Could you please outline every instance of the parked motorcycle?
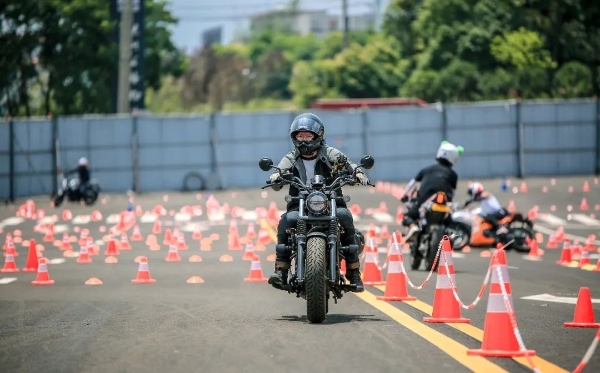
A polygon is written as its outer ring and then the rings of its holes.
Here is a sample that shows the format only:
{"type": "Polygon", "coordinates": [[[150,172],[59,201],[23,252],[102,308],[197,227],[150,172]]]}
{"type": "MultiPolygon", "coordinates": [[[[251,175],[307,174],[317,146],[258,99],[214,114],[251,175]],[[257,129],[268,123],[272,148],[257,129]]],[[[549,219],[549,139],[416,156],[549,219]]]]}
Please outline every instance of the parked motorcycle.
{"type": "MultiPolygon", "coordinates": [[[[358,244],[342,246],[340,240],[341,228],[336,216],[336,204],[341,201],[350,202],[349,195],[338,195],[336,190],[346,185],[356,185],[356,171],[347,171],[345,157],[340,157],[334,166],[332,174],[335,179],[327,186],[323,175],[315,175],[309,186],[305,185],[302,180],[273,166],[273,161],[268,158],[260,159],[259,166],[264,171],[277,170],[282,178],[281,183],[271,184],[269,179],[263,189],[276,185],[289,184],[295,186],[300,192],[298,197],[285,196],[286,202],[299,200],[299,218],[296,229],[290,229],[287,244],[277,244],[275,249],[278,253],[291,251],[291,257],[294,264],[286,290],[306,300],[307,318],[311,323],[320,323],[324,321],[328,310],[328,303],[332,292],[335,303],[343,296],[343,292],[356,291],[356,285],[346,284],[346,280],[340,271],[340,261],[349,253],[363,253],[365,237],[357,231],[358,244]]],[[[370,156],[365,156],[361,159],[360,167],[371,170],[375,160],[370,156]]]]}
{"type": "MultiPolygon", "coordinates": [[[[503,219],[499,221],[499,226],[504,226],[508,229],[508,233],[500,235],[497,238],[491,231],[492,227],[490,223],[482,219],[480,207],[472,210],[455,211],[452,215],[452,221],[449,225],[449,230],[461,234],[469,239],[462,242],[467,242],[474,247],[493,247],[498,243],[505,244],[511,241],[513,242],[504,248],[508,250],[514,249],[519,252],[527,252],[531,249],[528,244],[528,239],[534,239],[534,231],[533,222],[518,212],[511,213],[503,219]]],[[[460,249],[454,248],[456,251],[461,249],[467,244],[465,243],[460,249]]]]}
{"type": "MultiPolygon", "coordinates": [[[[420,217],[419,221],[420,231],[416,239],[410,244],[411,254],[411,268],[416,271],[420,268],[422,260],[425,259],[425,267],[427,271],[436,270],[439,263],[439,257],[434,268],[434,263],[438,250],[439,244],[444,234],[446,234],[446,225],[451,212],[451,207],[444,192],[438,192],[427,201],[420,206],[419,211],[420,217]]],[[[413,197],[407,204],[416,203],[417,200],[414,193],[413,197]]]]}
{"type": "Polygon", "coordinates": [[[80,188],[80,179],[75,178],[68,180],[64,174],[60,174],[61,180],[61,186],[58,191],[57,195],[53,199],[54,207],[59,207],[63,202],[65,197],[67,197],[68,201],[75,202],[83,200],[87,206],[93,205],[98,198],[101,189],[100,185],[96,179],[91,179],[84,188],[80,188]]]}

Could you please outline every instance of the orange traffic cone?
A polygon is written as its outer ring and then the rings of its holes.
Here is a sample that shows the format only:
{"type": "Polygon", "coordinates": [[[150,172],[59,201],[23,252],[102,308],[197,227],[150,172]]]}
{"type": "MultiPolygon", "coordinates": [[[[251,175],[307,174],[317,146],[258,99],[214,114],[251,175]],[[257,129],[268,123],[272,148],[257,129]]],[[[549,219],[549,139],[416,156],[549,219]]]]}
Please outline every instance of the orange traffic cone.
{"type": "Polygon", "coordinates": [[[160,220],[156,219],[154,222],[153,226],[152,231],[153,234],[157,235],[161,233],[162,233],[162,229],[160,220]]]}
{"type": "Polygon", "coordinates": [[[138,225],[135,225],[130,240],[133,241],[143,241],[143,238],[141,234],[140,229],[138,225]]]}
{"type": "Polygon", "coordinates": [[[569,265],[572,260],[570,241],[569,239],[565,239],[563,243],[561,244],[562,246],[561,255],[560,259],[556,262],[559,265],[569,265]]]}
{"type": "Polygon", "coordinates": [[[132,249],[128,240],[127,236],[128,235],[124,232],[121,233],[121,238],[120,243],[119,250],[123,251],[127,251],[132,249]]]}
{"type": "Polygon", "coordinates": [[[472,349],[467,351],[467,355],[472,356],[491,357],[510,358],[530,356],[535,356],[536,352],[532,350],[521,350],[515,333],[517,329],[515,324],[511,321],[516,320],[510,282],[506,260],[506,255],[504,250],[498,250],[494,252],[495,257],[492,266],[492,276],[491,281],[484,327],[484,333],[482,345],[481,349],[472,349]],[[501,280],[507,293],[505,298],[502,291],[501,280]],[[500,271],[502,278],[498,275],[500,271]],[[508,302],[510,309],[506,306],[508,302]]]}
{"type": "Polygon", "coordinates": [[[444,235],[441,242],[442,248],[438,258],[439,263],[438,267],[437,276],[436,287],[434,295],[433,309],[432,316],[423,318],[423,322],[434,323],[470,323],[470,319],[462,317],[459,303],[454,296],[452,286],[457,290],[457,284],[453,262],[451,245],[448,236],[444,235]],[[449,273],[447,273],[446,264],[448,268],[449,273]],[[450,283],[449,277],[453,281],[450,283]]]}
{"type": "Polygon", "coordinates": [[[594,328],[600,328],[600,323],[595,323],[594,309],[593,311],[591,296],[589,287],[581,287],[579,293],[575,310],[574,318],[572,322],[565,322],[563,326],[567,327],[594,328]]]}
{"type": "MultiPolygon", "coordinates": [[[[388,265],[385,291],[383,296],[377,296],[377,299],[388,301],[407,301],[416,300],[417,298],[408,294],[407,277],[403,267],[403,255],[397,242],[394,242],[390,248],[391,253],[388,256],[389,260],[388,265]]],[[[396,241],[396,234],[393,235],[393,240],[396,241]]]]}
{"type": "Polygon", "coordinates": [[[178,253],[178,250],[176,246],[174,245],[170,245],[169,248],[168,254],[165,260],[168,262],[178,262],[182,260],[178,253]]]}
{"type": "Polygon", "coordinates": [[[35,286],[48,285],[52,285],[56,282],[50,278],[47,265],[48,261],[46,258],[39,258],[38,269],[36,279],[30,283],[35,286]]]}
{"type": "Polygon", "coordinates": [[[242,258],[243,261],[251,261],[255,259],[255,253],[254,248],[251,242],[250,242],[247,244],[246,245],[244,254],[242,258]]]}
{"type": "Polygon", "coordinates": [[[139,263],[137,275],[136,279],[130,280],[134,284],[152,284],[156,283],[156,280],[151,278],[149,270],[148,262],[146,257],[141,257],[139,261],[139,263]]]}
{"type": "Polygon", "coordinates": [[[260,257],[256,254],[252,261],[250,271],[248,277],[244,279],[244,282],[266,282],[269,280],[263,276],[263,274],[261,266],[260,257]]]}
{"type": "Polygon", "coordinates": [[[229,250],[234,251],[241,251],[242,249],[239,235],[235,232],[230,234],[229,239],[229,250]]]}
{"type": "Polygon", "coordinates": [[[29,245],[29,249],[28,253],[26,266],[23,269],[24,272],[36,272],[38,268],[38,254],[36,246],[36,242],[35,239],[31,239],[29,245]]]}
{"type": "Polygon", "coordinates": [[[67,232],[66,231],[63,235],[62,242],[60,248],[60,250],[72,250],[72,248],[70,242],[70,238],[67,232]]]}
{"type": "Polygon", "coordinates": [[[12,273],[21,271],[17,268],[13,254],[8,253],[10,254],[6,254],[5,259],[4,267],[0,270],[0,272],[6,273],[8,272],[12,273]]]}
{"type": "Polygon", "coordinates": [[[542,259],[540,254],[538,242],[536,239],[532,239],[530,245],[530,250],[527,256],[528,259],[533,260],[540,260],[542,259]]]}
{"type": "Polygon", "coordinates": [[[116,247],[116,244],[114,239],[111,239],[108,241],[107,248],[104,253],[105,255],[110,256],[116,256],[121,255],[116,247]]]}
{"type": "Polygon", "coordinates": [[[80,247],[80,251],[79,256],[76,261],[78,263],[92,263],[92,261],[88,251],[88,245],[81,245],[80,247]]]}
{"type": "Polygon", "coordinates": [[[365,255],[365,260],[363,272],[363,283],[366,285],[381,285],[386,283],[382,279],[382,274],[379,266],[377,262],[378,252],[377,253],[378,248],[375,242],[375,237],[367,239],[367,244],[364,251],[365,255]]]}

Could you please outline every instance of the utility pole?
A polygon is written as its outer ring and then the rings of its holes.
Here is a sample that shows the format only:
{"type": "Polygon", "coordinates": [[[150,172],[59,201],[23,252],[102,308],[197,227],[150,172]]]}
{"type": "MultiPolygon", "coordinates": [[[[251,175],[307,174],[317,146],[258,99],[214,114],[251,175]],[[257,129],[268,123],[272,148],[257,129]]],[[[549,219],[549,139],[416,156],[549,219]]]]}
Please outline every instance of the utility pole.
{"type": "Polygon", "coordinates": [[[375,0],[375,10],[374,29],[377,31],[379,31],[381,22],[381,0],[375,0]]]}
{"type": "Polygon", "coordinates": [[[132,0],[120,0],[121,4],[120,36],[119,49],[118,97],[117,106],[117,113],[130,113],[130,108],[129,92],[130,86],[130,62],[132,51],[131,47],[132,37],[133,9],[132,0]]]}
{"type": "Polygon", "coordinates": [[[343,38],[344,48],[348,47],[349,45],[349,25],[348,8],[348,4],[347,0],[342,0],[342,6],[343,28],[343,38]]]}

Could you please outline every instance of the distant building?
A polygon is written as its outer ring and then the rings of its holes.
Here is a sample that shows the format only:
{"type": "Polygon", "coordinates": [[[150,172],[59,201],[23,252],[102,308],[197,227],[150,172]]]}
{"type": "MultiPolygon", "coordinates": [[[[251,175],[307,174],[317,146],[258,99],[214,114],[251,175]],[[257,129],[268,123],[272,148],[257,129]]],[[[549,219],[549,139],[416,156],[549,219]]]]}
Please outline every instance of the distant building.
{"type": "MultiPolygon", "coordinates": [[[[343,20],[341,16],[334,16],[329,14],[324,10],[300,10],[296,11],[286,10],[275,10],[264,13],[258,14],[250,18],[250,28],[251,32],[259,32],[263,30],[268,29],[283,31],[285,30],[293,32],[303,36],[312,34],[319,38],[324,36],[334,31],[339,31],[343,30],[343,20]]],[[[375,18],[374,14],[362,14],[360,15],[349,16],[349,30],[362,30],[373,26],[375,18]]]]}
{"type": "Polygon", "coordinates": [[[204,47],[208,47],[214,44],[222,44],[222,26],[218,26],[204,31],[203,30],[201,38],[203,48],[204,47]]]}

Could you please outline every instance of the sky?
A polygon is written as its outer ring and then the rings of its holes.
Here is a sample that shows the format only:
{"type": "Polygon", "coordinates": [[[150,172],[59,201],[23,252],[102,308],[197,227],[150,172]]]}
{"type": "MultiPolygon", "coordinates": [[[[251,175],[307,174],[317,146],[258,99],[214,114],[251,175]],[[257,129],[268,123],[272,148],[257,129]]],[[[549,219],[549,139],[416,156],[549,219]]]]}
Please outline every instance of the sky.
{"type": "MultiPolygon", "coordinates": [[[[236,30],[243,31],[248,27],[248,15],[265,12],[273,9],[280,5],[284,5],[289,2],[285,0],[167,0],[172,14],[179,19],[179,23],[173,30],[173,40],[176,46],[183,49],[188,53],[201,47],[201,35],[204,30],[223,25],[223,42],[227,45],[234,37],[236,30]]],[[[333,15],[342,15],[342,0],[300,0],[300,9],[326,10],[333,15]]],[[[347,0],[349,14],[358,14],[369,13],[373,6],[379,1],[381,12],[385,10],[388,0],[347,0]]]]}

